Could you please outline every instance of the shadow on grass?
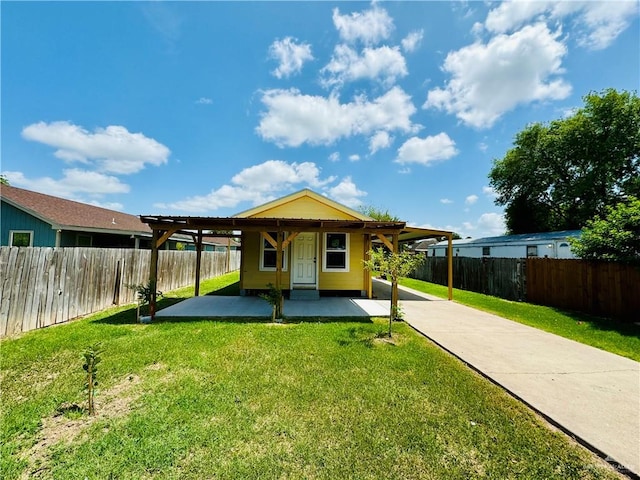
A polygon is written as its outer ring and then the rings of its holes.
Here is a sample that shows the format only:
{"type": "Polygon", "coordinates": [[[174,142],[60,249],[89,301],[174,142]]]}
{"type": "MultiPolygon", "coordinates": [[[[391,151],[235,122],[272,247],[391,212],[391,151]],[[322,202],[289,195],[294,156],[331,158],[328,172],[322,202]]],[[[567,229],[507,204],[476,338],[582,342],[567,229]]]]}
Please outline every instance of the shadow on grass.
{"type": "Polygon", "coordinates": [[[337,323],[356,323],[369,324],[373,323],[372,318],[366,317],[351,317],[347,316],[341,317],[285,317],[282,322],[274,323],[270,316],[260,317],[215,317],[200,316],[196,317],[159,317],[154,320],[153,324],[168,323],[182,323],[201,322],[206,321],[219,323],[242,324],[270,324],[275,326],[282,325],[281,326],[311,323],[320,323],[324,324],[337,323]]]}
{"type": "MultiPolygon", "coordinates": [[[[105,317],[92,320],[91,323],[100,324],[117,325],[132,324],[136,324],[136,306],[132,306],[124,310],[105,317]]],[[[163,309],[179,303],[186,299],[182,298],[164,297],[157,302],[157,310],[163,309]]]]}
{"type": "Polygon", "coordinates": [[[239,281],[234,283],[226,286],[216,290],[210,292],[205,295],[209,296],[239,296],[240,294],[239,281]]]}
{"type": "Polygon", "coordinates": [[[640,339],[640,325],[635,324],[631,321],[625,321],[617,319],[596,316],[587,314],[580,312],[570,311],[557,308],[552,308],[552,310],[567,316],[579,324],[581,323],[586,324],[593,329],[601,331],[615,332],[623,336],[634,337],[640,339]]]}

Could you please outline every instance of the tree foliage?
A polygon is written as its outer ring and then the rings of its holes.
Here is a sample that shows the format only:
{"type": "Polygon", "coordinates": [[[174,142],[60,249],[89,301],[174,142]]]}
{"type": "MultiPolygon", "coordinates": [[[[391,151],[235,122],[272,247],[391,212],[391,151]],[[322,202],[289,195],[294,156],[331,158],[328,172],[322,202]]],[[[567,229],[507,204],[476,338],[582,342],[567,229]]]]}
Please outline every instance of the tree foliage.
{"type": "Polygon", "coordinates": [[[5,175],[0,175],[0,185],[10,185],[10,183],[8,179],[7,179],[5,175]]]}
{"type": "Polygon", "coordinates": [[[538,123],[530,125],[516,135],[514,147],[507,152],[504,158],[495,160],[489,176],[491,185],[497,193],[496,203],[505,207],[506,224],[510,233],[524,233],[574,229],[581,229],[592,217],[605,215],[608,207],[616,204],[631,195],[640,197],[640,98],[635,94],[608,89],[599,94],[592,93],[584,97],[584,105],[570,116],[544,124],[538,123]]]}
{"type": "MultiPolygon", "coordinates": [[[[399,279],[406,276],[420,266],[425,259],[424,255],[419,255],[413,254],[407,251],[394,252],[390,252],[381,247],[368,251],[368,259],[363,261],[364,268],[371,272],[378,272],[383,275],[395,285],[399,279]]],[[[388,337],[392,336],[391,326],[394,319],[399,319],[399,309],[394,310],[394,306],[392,301],[390,313],[389,328],[388,337]]]]}
{"type": "Polygon", "coordinates": [[[584,259],[612,261],[640,265],[640,198],[631,197],[625,202],[621,202],[614,206],[607,207],[606,215],[602,218],[598,217],[588,221],[579,239],[572,239],[572,250],[579,257],[584,259]]]}
{"type": "Polygon", "coordinates": [[[364,205],[359,208],[358,211],[363,214],[377,221],[399,222],[401,220],[397,216],[390,214],[388,210],[383,210],[378,208],[371,205],[364,205]]]}

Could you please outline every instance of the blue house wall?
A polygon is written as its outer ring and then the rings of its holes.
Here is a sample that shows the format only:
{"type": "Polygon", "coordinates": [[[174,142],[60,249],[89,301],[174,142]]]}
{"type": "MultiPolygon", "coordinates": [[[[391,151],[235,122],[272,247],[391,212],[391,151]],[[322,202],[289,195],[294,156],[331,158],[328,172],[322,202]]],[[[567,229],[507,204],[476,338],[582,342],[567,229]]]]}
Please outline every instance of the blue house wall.
{"type": "Polygon", "coordinates": [[[0,245],[5,246],[9,245],[10,230],[33,231],[33,247],[51,247],[55,246],[56,238],[56,234],[51,225],[25,212],[14,207],[3,201],[1,202],[0,219],[0,245]]]}

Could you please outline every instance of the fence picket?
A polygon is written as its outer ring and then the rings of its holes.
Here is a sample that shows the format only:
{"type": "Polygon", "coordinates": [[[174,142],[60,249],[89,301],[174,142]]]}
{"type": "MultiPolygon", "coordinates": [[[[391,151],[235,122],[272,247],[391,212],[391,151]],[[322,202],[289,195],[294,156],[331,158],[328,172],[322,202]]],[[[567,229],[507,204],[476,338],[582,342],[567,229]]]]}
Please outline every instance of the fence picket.
{"type": "MultiPolygon", "coordinates": [[[[10,335],[63,322],[113,306],[114,298],[121,304],[129,304],[135,302],[135,291],[127,286],[148,282],[150,250],[118,249],[30,247],[0,247],[0,336],[10,335]],[[115,284],[119,265],[120,282],[115,284]]],[[[158,290],[167,291],[193,284],[195,277],[195,251],[165,251],[159,251],[158,290]]],[[[226,269],[226,252],[202,252],[203,258],[201,276],[203,280],[238,269],[240,264],[240,251],[232,252],[230,266],[226,269]]]]}

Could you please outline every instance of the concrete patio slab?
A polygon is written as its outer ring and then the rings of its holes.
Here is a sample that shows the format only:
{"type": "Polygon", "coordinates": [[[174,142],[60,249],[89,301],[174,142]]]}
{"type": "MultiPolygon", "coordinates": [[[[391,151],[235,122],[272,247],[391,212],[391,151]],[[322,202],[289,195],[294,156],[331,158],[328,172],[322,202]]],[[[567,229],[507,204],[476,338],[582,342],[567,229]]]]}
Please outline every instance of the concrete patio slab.
{"type": "MultiPolygon", "coordinates": [[[[157,312],[156,317],[162,318],[179,317],[221,318],[250,317],[271,318],[271,307],[266,301],[258,297],[224,296],[201,296],[191,298],[157,312]]],[[[285,300],[283,310],[285,316],[289,318],[306,317],[384,317],[389,315],[390,305],[388,300],[376,300],[356,298],[322,297],[318,300],[304,301],[285,300]]]]}

